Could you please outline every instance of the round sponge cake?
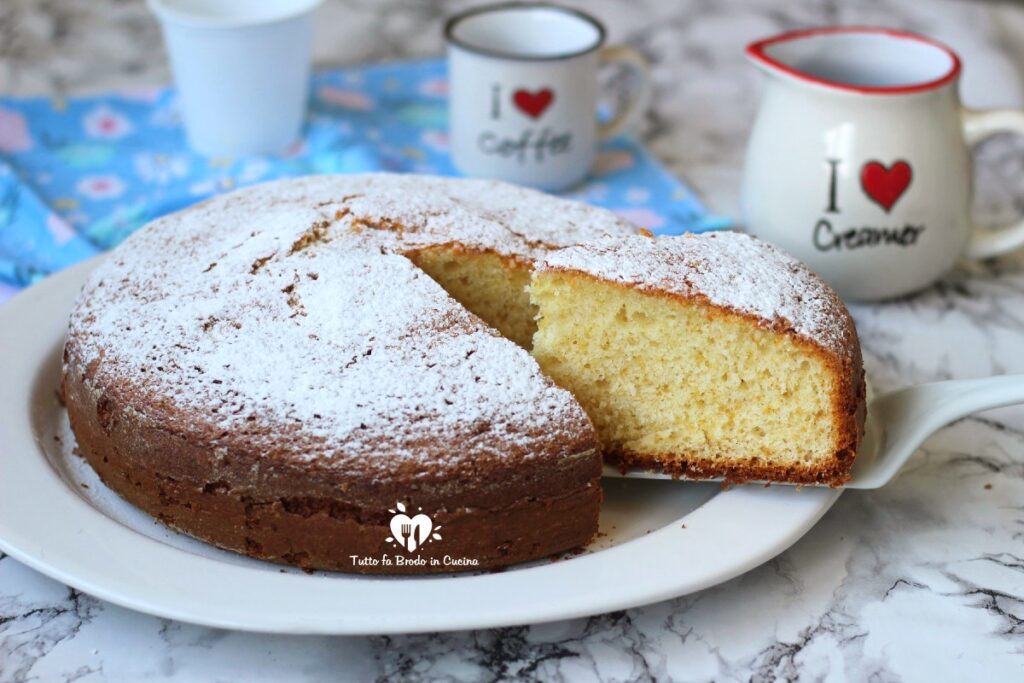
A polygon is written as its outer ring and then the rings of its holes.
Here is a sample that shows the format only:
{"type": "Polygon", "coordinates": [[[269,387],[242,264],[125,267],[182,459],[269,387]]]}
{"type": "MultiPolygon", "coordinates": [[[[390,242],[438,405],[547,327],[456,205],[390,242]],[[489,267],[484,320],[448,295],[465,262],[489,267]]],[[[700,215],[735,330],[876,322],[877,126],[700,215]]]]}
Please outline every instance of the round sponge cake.
{"type": "Polygon", "coordinates": [[[558,247],[634,229],[608,212],[497,183],[381,174],[282,181],[225,195],[154,222],[125,241],[92,273],[73,310],[64,355],[64,398],[81,452],[111,489],[171,527],[242,554],[311,568],[380,573],[443,572],[504,566],[584,545],[597,532],[601,461],[594,429],[576,400],[544,375],[528,353],[483,321],[478,314],[523,343],[533,334],[535,312],[523,288],[535,259],[558,247]]]}

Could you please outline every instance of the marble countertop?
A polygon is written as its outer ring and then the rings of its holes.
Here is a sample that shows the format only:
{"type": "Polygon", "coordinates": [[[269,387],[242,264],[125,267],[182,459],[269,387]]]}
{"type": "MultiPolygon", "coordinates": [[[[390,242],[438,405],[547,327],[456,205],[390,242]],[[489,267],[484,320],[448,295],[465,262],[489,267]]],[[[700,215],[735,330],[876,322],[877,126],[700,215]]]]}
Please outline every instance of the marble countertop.
{"type": "MultiPolygon", "coordinates": [[[[493,680],[502,678],[732,680],[1024,680],[1024,407],[1013,407],[961,420],[932,437],[893,483],[878,492],[847,492],[813,530],[780,557],[728,583],[685,597],[637,609],[541,626],[406,637],[282,637],[213,630],[137,614],[71,590],[0,554],[0,681],[237,680],[493,680]]],[[[957,48],[966,62],[962,95],[969,106],[1024,105],[1024,6],[1018,4],[913,0],[773,2],[769,0],[603,1],[585,3],[610,26],[613,41],[626,41],[646,53],[654,65],[654,104],[639,133],[665,165],[690,182],[716,211],[735,213],[744,142],[757,105],[759,78],[741,57],[746,41],[785,29],[830,23],[884,24],[930,33],[957,48]]],[[[875,390],[925,381],[1024,371],[1024,254],[962,268],[919,296],[894,303],[853,307],[875,390]]],[[[141,1],[5,0],[0,7],[0,92],[8,94],[79,93],[169,80],[158,32],[141,1]]],[[[320,66],[440,54],[440,18],[466,3],[395,0],[334,0],[324,4],[314,51],[320,66]]],[[[978,213],[986,220],[1007,221],[1024,210],[1024,143],[1001,137],[979,149],[978,213]]]]}

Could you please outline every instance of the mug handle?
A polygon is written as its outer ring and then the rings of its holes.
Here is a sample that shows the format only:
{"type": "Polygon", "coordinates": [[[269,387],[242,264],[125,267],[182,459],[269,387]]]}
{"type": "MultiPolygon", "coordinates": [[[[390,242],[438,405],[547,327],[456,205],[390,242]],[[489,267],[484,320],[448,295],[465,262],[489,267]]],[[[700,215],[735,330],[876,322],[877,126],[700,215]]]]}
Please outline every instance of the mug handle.
{"type": "Polygon", "coordinates": [[[624,65],[636,75],[638,82],[637,91],[625,105],[615,113],[611,120],[600,124],[598,133],[600,139],[605,140],[618,135],[631,120],[635,112],[646,110],[650,97],[650,86],[649,65],[646,59],[639,52],[632,48],[624,45],[616,45],[603,48],[598,55],[601,66],[617,63],[624,65]]]}
{"type": "MultiPolygon", "coordinates": [[[[999,109],[979,111],[964,109],[962,115],[965,137],[968,145],[972,147],[994,134],[1008,132],[1024,136],[1024,111],[1008,109],[999,109]]],[[[1015,249],[1024,245],[1024,218],[1016,223],[1003,228],[993,229],[974,225],[967,249],[967,257],[972,258],[989,258],[1015,249]]]]}

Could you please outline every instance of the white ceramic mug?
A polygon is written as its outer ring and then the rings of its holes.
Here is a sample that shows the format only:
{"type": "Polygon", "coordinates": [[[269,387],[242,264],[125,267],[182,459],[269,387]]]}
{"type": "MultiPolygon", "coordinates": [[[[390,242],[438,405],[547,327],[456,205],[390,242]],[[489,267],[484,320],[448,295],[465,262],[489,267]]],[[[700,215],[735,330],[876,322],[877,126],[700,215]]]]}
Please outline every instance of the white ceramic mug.
{"type": "Polygon", "coordinates": [[[907,32],[861,27],[835,27],[787,33],[749,45],[747,55],[770,76],[749,143],[741,195],[747,230],[788,250],[829,281],[843,297],[852,300],[878,300],[911,293],[933,283],[963,257],[989,257],[1024,245],[1024,222],[996,231],[978,228],[971,220],[972,166],[970,147],[992,134],[1009,131],[1024,134],[1024,112],[1011,110],[972,111],[962,108],[958,93],[960,60],[951,49],[935,41],[907,32]]]}
{"type": "Polygon", "coordinates": [[[180,99],[186,132],[190,145],[200,153],[210,156],[228,156],[282,152],[299,137],[307,106],[311,61],[313,13],[322,0],[147,0],[151,9],[160,19],[180,99]]]}
{"type": "Polygon", "coordinates": [[[592,165],[598,141],[616,135],[647,100],[647,62],[635,51],[624,46],[604,47],[605,29],[596,19],[579,11],[544,3],[509,3],[474,8],[450,18],[445,27],[448,55],[450,90],[449,120],[452,162],[463,175],[493,178],[549,190],[565,189],[583,180],[592,165]],[[597,122],[598,66],[612,62],[622,62],[637,73],[638,91],[606,124],[597,122]]]}

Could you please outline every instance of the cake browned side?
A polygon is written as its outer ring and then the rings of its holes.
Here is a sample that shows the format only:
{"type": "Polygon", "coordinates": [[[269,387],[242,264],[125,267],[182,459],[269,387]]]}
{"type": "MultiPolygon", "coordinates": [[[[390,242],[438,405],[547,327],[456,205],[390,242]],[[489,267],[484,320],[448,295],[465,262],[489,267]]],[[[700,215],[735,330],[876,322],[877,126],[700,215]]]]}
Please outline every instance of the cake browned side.
{"type": "Polygon", "coordinates": [[[464,308],[402,254],[454,243],[523,263],[558,245],[631,228],[611,214],[498,183],[371,175],[283,181],[226,195],[161,219],[133,235],[90,276],[73,312],[65,347],[63,393],[80,451],[109,487],[168,526],[240,554],[308,568],[384,574],[445,572],[497,568],[585,546],[596,533],[601,496],[601,457],[592,425],[572,396],[543,375],[531,357],[464,308]],[[403,509],[428,516],[432,533],[413,551],[398,547],[395,521],[403,509]],[[391,564],[372,562],[388,554],[391,564]]]}
{"type": "Polygon", "coordinates": [[[165,420],[143,417],[134,407],[140,398],[94,387],[75,363],[74,350],[68,350],[63,394],[80,452],[110,488],[169,527],[231,551],[257,558],[307,568],[363,573],[407,574],[492,569],[543,557],[586,545],[596,532],[601,499],[600,458],[589,433],[554,450],[551,467],[509,467],[465,474],[488,482],[487,486],[468,486],[454,478],[424,483],[400,477],[387,481],[362,480],[357,474],[340,479],[334,474],[267,459],[264,452],[228,435],[170,431],[165,420]],[[424,546],[406,565],[376,566],[353,564],[352,556],[378,558],[396,551],[388,542],[390,510],[401,500],[414,500],[418,506],[432,511],[433,524],[443,530],[444,542],[424,546]],[[477,560],[476,564],[459,564],[463,558],[477,560]]]}

